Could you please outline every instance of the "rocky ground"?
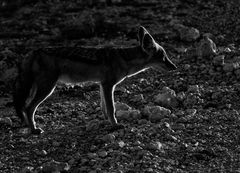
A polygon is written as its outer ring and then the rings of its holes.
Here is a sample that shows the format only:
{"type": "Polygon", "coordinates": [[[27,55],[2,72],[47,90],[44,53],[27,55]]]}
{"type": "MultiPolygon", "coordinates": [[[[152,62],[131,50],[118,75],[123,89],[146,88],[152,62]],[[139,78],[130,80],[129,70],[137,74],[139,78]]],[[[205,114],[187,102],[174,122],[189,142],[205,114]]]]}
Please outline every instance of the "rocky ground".
{"type": "Polygon", "coordinates": [[[240,10],[238,0],[198,0],[193,2],[188,0],[153,0],[149,1],[139,0],[126,1],[122,0],[113,0],[113,4],[109,6],[104,0],[86,1],[59,1],[55,0],[43,1],[19,1],[2,1],[0,5],[0,134],[0,172],[42,173],[65,172],[88,172],[92,173],[109,172],[123,173],[140,172],[235,172],[240,172],[240,74],[239,28],[240,20],[238,16],[240,10]],[[99,87],[94,84],[89,84],[72,87],[64,86],[58,86],[54,94],[39,107],[36,113],[37,125],[46,131],[40,136],[29,135],[28,130],[20,127],[18,119],[14,115],[11,93],[14,80],[17,74],[16,64],[30,51],[39,47],[54,46],[71,46],[76,44],[92,46],[104,45],[109,46],[127,46],[136,45],[137,31],[140,24],[146,27],[166,50],[170,58],[175,62],[178,67],[176,71],[164,73],[156,71],[152,69],[126,80],[116,87],[115,96],[118,120],[125,125],[125,128],[113,132],[101,112],[99,105],[99,87]]]}

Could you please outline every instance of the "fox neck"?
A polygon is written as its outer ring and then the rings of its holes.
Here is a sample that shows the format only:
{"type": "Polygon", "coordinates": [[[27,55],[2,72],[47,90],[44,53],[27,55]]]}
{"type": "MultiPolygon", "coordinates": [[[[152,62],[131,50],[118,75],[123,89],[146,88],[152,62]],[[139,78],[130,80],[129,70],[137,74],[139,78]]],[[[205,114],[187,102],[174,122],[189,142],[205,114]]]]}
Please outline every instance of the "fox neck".
{"type": "Polygon", "coordinates": [[[128,73],[125,75],[129,77],[141,72],[149,68],[147,63],[148,59],[147,57],[148,57],[147,53],[146,53],[142,50],[141,46],[138,46],[131,48],[125,52],[125,56],[123,57],[126,62],[125,72],[128,73]]]}

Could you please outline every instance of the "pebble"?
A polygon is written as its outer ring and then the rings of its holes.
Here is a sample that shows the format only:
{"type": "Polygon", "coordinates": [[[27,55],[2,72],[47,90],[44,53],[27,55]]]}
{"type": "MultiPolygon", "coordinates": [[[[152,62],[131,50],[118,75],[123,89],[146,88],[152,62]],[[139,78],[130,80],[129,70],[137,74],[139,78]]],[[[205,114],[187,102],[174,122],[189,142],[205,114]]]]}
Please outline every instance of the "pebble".
{"type": "Polygon", "coordinates": [[[116,111],[123,110],[128,110],[132,109],[130,106],[124,103],[118,102],[117,103],[116,101],[115,106],[116,111]]]}
{"type": "Polygon", "coordinates": [[[101,158],[105,158],[108,154],[107,151],[99,151],[98,154],[101,158]]]}
{"type": "Polygon", "coordinates": [[[114,142],[116,138],[114,134],[108,134],[102,137],[102,139],[103,141],[109,143],[114,142]]]}
{"type": "Polygon", "coordinates": [[[119,141],[118,143],[120,148],[122,148],[126,145],[124,141],[119,141]]]}
{"type": "Polygon", "coordinates": [[[171,113],[171,111],[170,110],[160,106],[145,106],[144,111],[144,113],[148,116],[150,121],[153,122],[160,122],[163,118],[168,117],[171,113]]]}
{"type": "Polygon", "coordinates": [[[205,39],[202,39],[199,43],[198,48],[197,46],[197,51],[198,57],[201,57],[208,58],[212,56],[216,55],[217,51],[217,49],[216,45],[210,38],[206,37],[203,38],[205,39]]]}
{"type": "Polygon", "coordinates": [[[68,171],[70,169],[70,165],[69,167],[68,163],[64,162],[59,162],[52,160],[52,161],[44,163],[41,167],[40,166],[42,172],[59,172],[68,171]]]}
{"type": "Polygon", "coordinates": [[[223,66],[225,62],[224,63],[225,58],[225,55],[217,55],[219,56],[215,56],[213,59],[213,64],[216,66],[223,66]]]}
{"type": "Polygon", "coordinates": [[[4,167],[4,164],[0,162],[0,169],[4,167]]]}
{"type": "Polygon", "coordinates": [[[61,143],[57,141],[53,141],[52,145],[55,147],[59,147],[61,144],[61,143]]]}
{"type": "Polygon", "coordinates": [[[95,153],[88,153],[87,155],[89,159],[93,159],[97,158],[97,154],[95,153]]]}
{"type": "Polygon", "coordinates": [[[88,123],[86,126],[86,131],[89,131],[98,130],[100,126],[100,122],[97,120],[95,119],[89,122],[88,123]]]}
{"type": "Polygon", "coordinates": [[[156,103],[161,106],[169,108],[175,108],[177,107],[179,103],[177,99],[175,91],[167,87],[164,87],[160,92],[159,94],[154,97],[154,99],[155,103],[156,103]]]}
{"type": "Polygon", "coordinates": [[[40,150],[42,151],[36,150],[35,153],[40,156],[46,156],[47,155],[47,151],[45,150],[40,150]]]}
{"type": "Polygon", "coordinates": [[[34,167],[28,166],[27,166],[23,168],[18,172],[21,173],[32,173],[32,172],[34,169],[34,167]]]}
{"type": "Polygon", "coordinates": [[[144,103],[145,102],[143,94],[137,94],[139,95],[134,95],[131,99],[132,102],[137,103],[144,103]]]}
{"type": "Polygon", "coordinates": [[[178,31],[179,36],[182,41],[185,41],[190,42],[194,41],[200,37],[200,33],[198,29],[192,27],[188,27],[181,24],[176,24],[172,27],[178,31]]]}
{"type": "Polygon", "coordinates": [[[7,124],[5,125],[13,126],[13,122],[12,122],[11,118],[7,117],[3,118],[0,118],[0,123],[7,124]]]}
{"type": "Polygon", "coordinates": [[[160,142],[153,142],[149,143],[146,147],[149,149],[156,150],[161,150],[163,146],[164,145],[160,142]]]}

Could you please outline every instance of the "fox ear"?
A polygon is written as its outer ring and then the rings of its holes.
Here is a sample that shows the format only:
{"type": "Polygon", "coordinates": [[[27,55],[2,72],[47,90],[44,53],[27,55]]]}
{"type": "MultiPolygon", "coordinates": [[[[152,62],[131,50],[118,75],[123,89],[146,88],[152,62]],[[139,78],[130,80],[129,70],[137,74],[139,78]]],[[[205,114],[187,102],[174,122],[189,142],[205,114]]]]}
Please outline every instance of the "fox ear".
{"type": "Polygon", "coordinates": [[[147,53],[151,53],[152,50],[154,50],[155,46],[156,45],[154,40],[153,38],[146,29],[142,26],[140,26],[138,35],[139,39],[140,45],[145,52],[147,53]]]}
{"type": "Polygon", "coordinates": [[[143,38],[141,48],[142,46],[142,48],[145,52],[149,54],[156,49],[156,44],[152,36],[148,33],[146,33],[143,38]]]}
{"type": "Polygon", "coordinates": [[[142,26],[140,26],[139,29],[138,36],[140,45],[142,46],[142,44],[143,38],[146,33],[148,33],[148,31],[142,26]]]}

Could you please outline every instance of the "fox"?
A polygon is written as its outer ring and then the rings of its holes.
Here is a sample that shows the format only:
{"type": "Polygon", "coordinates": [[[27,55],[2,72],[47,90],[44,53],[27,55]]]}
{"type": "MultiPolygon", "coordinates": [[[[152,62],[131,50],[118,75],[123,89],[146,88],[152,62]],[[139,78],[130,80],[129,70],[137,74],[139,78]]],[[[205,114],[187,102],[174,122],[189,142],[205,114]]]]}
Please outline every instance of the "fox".
{"type": "Polygon", "coordinates": [[[17,116],[21,119],[22,124],[25,124],[29,129],[31,134],[34,134],[38,135],[45,131],[37,127],[34,116],[38,106],[52,94],[58,82],[60,82],[73,85],[91,81],[99,84],[100,88],[100,106],[104,116],[109,120],[112,128],[117,129],[123,128],[125,127],[116,120],[115,113],[114,90],[117,85],[122,82],[125,78],[130,77],[150,68],[162,71],[171,71],[177,68],[175,64],[170,60],[164,48],[157,43],[147,29],[142,26],[140,26],[138,30],[138,45],[130,47],[91,47],[77,46],[62,48],[40,48],[32,51],[31,56],[26,57],[21,64],[19,75],[17,79],[13,96],[13,101],[17,116]]]}

